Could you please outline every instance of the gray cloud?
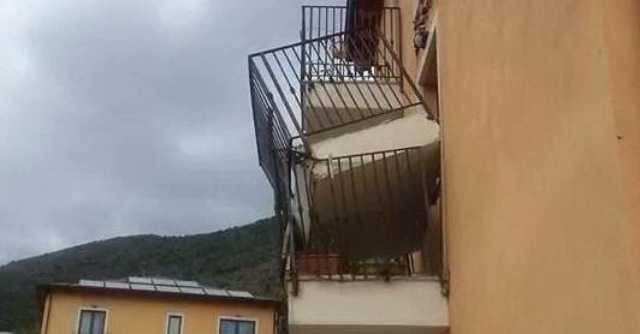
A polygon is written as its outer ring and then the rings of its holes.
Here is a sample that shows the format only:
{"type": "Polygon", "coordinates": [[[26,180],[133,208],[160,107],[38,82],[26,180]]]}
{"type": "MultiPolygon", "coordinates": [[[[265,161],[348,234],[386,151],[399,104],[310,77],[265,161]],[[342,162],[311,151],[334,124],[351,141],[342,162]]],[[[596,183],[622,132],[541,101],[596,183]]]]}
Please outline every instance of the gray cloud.
{"type": "Polygon", "coordinates": [[[185,234],[209,231],[244,223],[271,214],[271,192],[257,164],[250,111],[245,55],[252,52],[298,39],[300,0],[229,1],[203,0],[108,0],[0,1],[0,130],[0,263],[96,239],[136,233],[185,234]]]}

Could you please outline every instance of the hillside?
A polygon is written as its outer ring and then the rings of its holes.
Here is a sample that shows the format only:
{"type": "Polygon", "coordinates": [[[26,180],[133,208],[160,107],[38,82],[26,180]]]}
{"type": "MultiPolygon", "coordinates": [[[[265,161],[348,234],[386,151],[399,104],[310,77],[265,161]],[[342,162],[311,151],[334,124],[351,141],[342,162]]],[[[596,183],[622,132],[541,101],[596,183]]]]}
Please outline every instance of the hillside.
{"type": "Polygon", "coordinates": [[[196,280],[204,284],[226,288],[241,289],[268,296],[278,296],[279,290],[277,261],[278,247],[278,226],[276,220],[272,218],[258,221],[252,224],[212,233],[180,237],[163,237],[152,235],[124,237],[95,242],[11,263],[0,268],[0,332],[13,330],[16,334],[32,332],[35,321],[34,285],[51,282],[73,282],[81,278],[100,279],[115,279],[130,276],[160,276],[196,280]]]}

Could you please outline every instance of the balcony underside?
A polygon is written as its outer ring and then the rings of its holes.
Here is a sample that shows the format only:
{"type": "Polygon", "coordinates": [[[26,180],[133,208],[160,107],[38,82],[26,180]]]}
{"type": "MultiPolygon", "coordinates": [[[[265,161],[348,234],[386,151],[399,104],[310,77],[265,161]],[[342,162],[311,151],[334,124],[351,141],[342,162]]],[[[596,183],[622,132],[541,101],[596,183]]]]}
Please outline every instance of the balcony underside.
{"type": "MultiPolygon", "coordinates": [[[[313,157],[319,159],[326,159],[331,156],[335,157],[413,147],[420,147],[439,142],[440,138],[440,126],[435,122],[428,119],[428,115],[422,106],[416,106],[403,109],[399,112],[387,114],[357,123],[352,127],[343,127],[336,131],[318,134],[310,137],[310,150],[313,157]]],[[[317,167],[313,172],[320,177],[326,175],[326,170],[317,167]]]]}
{"type": "Polygon", "coordinates": [[[400,117],[397,111],[402,111],[412,104],[403,93],[397,80],[384,80],[378,81],[370,80],[342,82],[338,80],[326,82],[318,81],[311,83],[307,95],[308,100],[307,104],[308,108],[304,121],[304,130],[310,134],[310,140],[317,141],[314,137],[324,138],[328,136],[337,135],[368,127],[379,122],[400,117]]]}
{"type": "Polygon", "coordinates": [[[289,296],[289,317],[290,331],[295,334],[358,333],[368,334],[415,333],[442,333],[449,327],[447,299],[441,295],[440,283],[435,278],[415,276],[413,277],[391,278],[390,282],[380,281],[364,281],[344,282],[309,280],[300,278],[298,296],[289,296]]]}

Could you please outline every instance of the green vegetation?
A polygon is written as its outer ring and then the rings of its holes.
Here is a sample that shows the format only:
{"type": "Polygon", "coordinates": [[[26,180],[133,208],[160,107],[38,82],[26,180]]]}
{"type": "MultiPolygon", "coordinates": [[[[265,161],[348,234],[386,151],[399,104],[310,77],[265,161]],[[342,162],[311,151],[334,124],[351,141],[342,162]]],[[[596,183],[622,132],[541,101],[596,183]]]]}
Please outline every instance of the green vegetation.
{"type": "Polygon", "coordinates": [[[17,334],[38,332],[34,327],[37,322],[36,315],[35,285],[54,282],[74,282],[82,278],[95,279],[116,279],[132,276],[151,276],[195,280],[206,285],[246,290],[260,295],[275,297],[280,295],[278,260],[279,228],[276,219],[272,218],[258,221],[252,224],[207,234],[179,237],[163,237],[152,235],[124,237],[95,242],[11,263],[0,268],[0,331],[12,331],[17,334]]]}

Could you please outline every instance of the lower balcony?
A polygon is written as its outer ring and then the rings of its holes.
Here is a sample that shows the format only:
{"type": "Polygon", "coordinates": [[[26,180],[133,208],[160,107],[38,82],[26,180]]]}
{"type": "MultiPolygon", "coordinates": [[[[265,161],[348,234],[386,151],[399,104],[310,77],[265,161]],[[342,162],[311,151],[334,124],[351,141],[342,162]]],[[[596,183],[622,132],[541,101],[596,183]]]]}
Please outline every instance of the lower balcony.
{"type": "MultiPolygon", "coordinates": [[[[433,334],[446,333],[449,326],[448,305],[447,300],[441,293],[441,285],[438,279],[433,276],[392,276],[386,280],[320,280],[312,277],[302,278],[297,281],[298,294],[288,296],[289,328],[291,334],[351,334],[355,333],[370,334],[433,334]]],[[[294,284],[291,280],[288,284],[290,290],[294,284]]]]}
{"type": "MultiPolygon", "coordinates": [[[[398,257],[375,257],[364,259],[347,258],[336,253],[305,250],[296,252],[295,256],[288,256],[288,277],[287,281],[289,329],[291,334],[351,334],[355,333],[368,334],[433,334],[446,333],[449,327],[448,304],[439,275],[442,264],[439,260],[442,254],[431,247],[426,248],[398,257]]],[[[424,244],[433,244],[438,242],[427,239],[424,244]]]]}
{"type": "Polygon", "coordinates": [[[438,190],[439,146],[437,142],[430,145],[313,160],[300,163],[294,167],[294,192],[291,205],[300,239],[295,243],[301,249],[328,250],[359,259],[366,259],[378,257],[393,258],[410,253],[420,248],[425,234],[435,222],[430,212],[435,205],[438,190]],[[366,232],[366,238],[361,237],[366,232]]]}

